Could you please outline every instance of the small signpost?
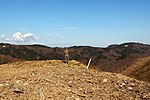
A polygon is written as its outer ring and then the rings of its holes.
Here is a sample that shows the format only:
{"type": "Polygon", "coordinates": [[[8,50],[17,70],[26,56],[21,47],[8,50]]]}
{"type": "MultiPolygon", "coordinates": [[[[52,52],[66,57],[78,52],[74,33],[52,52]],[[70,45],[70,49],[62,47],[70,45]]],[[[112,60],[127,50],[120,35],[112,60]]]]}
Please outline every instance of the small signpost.
{"type": "Polygon", "coordinates": [[[90,59],[86,68],[88,69],[91,62],[91,59],[90,59]]]}

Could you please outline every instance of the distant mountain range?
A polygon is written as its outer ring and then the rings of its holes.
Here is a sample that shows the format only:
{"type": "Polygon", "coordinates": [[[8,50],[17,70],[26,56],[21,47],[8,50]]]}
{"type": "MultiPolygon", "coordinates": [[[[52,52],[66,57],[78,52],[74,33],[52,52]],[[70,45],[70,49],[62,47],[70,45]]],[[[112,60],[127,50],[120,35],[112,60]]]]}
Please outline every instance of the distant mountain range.
{"type": "MultiPolygon", "coordinates": [[[[123,43],[125,44],[115,45],[111,45],[105,48],[96,47],[84,46],[75,46],[67,48],[69,49],[69,51],[70,59],[79,61],[84,64],[87,64],[90,58],[92,61],[90,67],[101,71],[107,71],[111,72],[120,73],[129,68],[133,63],[137,62],[137,59],[146,57],[150,56],[150,45],[146,44],[138,43],[123,43]]],[[[54,60],[52,59],[59,60],[64,60],[64,52],[65,48],[61,48],[55,47],[53,48],[41,45],[14,45],[1,43],[0,46],[0,63],[2,64],[16,61],[29,60],[54,60]]],[[[150,73],[150,71],[147,72],[150,73]]]]}

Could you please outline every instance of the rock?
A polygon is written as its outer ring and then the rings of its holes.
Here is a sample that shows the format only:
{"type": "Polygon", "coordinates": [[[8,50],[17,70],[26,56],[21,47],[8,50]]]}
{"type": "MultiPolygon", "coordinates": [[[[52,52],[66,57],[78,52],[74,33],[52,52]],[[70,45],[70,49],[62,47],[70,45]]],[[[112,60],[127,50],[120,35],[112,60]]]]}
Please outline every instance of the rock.
{"type": "Polygon", "coordinates": [[[67,90],[71,92],[73,90],[69,89],[67,90]]]}
{"type": "Polygon", "coordinates": [[[125,83],[121,84],[124,86],[125,86],[125,83]]]}
{"type": "Polygon", "coordinates": [[[127,84],[128,84],[128,81],[127,80],[123,80],[124,83],[127,84]]]}
{"type": "Polygon", "coordinates": [[[75,98],[75,100],[80,100],[80,98],[75,98]]]}
{"type": "Polygon", "coordinates": [[[12,92],[17,93],[23,93],[23,90],[18,88],[16,88],[12,90],[14,91],[12,92]]]}
{"type": "Polygon", "coordinates": [[[103,79],[103,81],[105,84],[108,80],[107,79],[103,79]]]}
{"type": "Polygon", "coordinates": [[[1,84],[0,83],[0,87],[3,87],[5,85],[1,84]]]}
{"type": "Polygon", "coordinates": [[[20,80],[17,80],[16,82],[17,84],[20,83],[20,80]]]}
{"type": "Polygon", "coordinates": [[[30,83],[24,83],[23,85],[25,86],[29,84],[30,83]]]}
{"type": "Polygon", "coordinates": [[[132,87],[128,87],[129,91],[130,90],[134,89],[132,87]]]}
{"type": "Polygon", "coordinates": [[[131,83],[131,86],[135,86],[135,84],[133,83],[131,83]]]}
{"type": "Polygon", "coordinates": [[[124,83],[119,86],[121,87],[125,86],[125,83],[124,83]]]}
{"type": "Polygon", "coordinates": [[[145,100],[149,100],[150,98],[149,99],[146,95],[142,95],[140,98],[145,100]]]}
{"type": "Polygon", "coordinates": [[[6,83],[5,82],[5,86],[8,86],[10,84],[6,83]]]}
{"type": "Polygon", "coordinates": [[[33,73],[30,75],[34,76],[36,74],[33,73]]]}
{"type": "Polygon", "coordinates": [[[72,83],[72,81],[67,82],[70,83],[72,83]]]}

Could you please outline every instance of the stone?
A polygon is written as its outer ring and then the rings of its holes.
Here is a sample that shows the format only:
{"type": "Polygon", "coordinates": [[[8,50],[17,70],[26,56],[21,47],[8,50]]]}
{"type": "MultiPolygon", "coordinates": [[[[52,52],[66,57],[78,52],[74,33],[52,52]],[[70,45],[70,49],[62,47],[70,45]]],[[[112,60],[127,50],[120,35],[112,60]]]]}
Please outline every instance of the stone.
{"type": "Polygon", "coordinates": [[[17,80],[16,82],[17,84],[20,83],[20,80],[17,80]]]}
{"type": "Polygon", "coordinates": [[[33,73],[30,75],[34,76],[36,74],[33,73]]]}
{"type": "Polygon", "coordinates": [[[128,87],[129,91],[130,90],[134,89],[132,87],[128,87]]]}
{"type": "Polygon", "coordinates": [[[67,90],[71,92],[73,90],[69,89],[67,90]]]}
{"type": "Polygon", "coordinates": [[[29,84],[30,83],[24,83],[23,85],[25,86],[29,84]]]}
{"type": "Polygon", "coordinates": [[[10,84],[6,83],[5,82],[5,86],[8,86],[10,84]]]}
{"type": "Polygon", "coordinates": [[[0,85],[2,87],[5,85],[1,84],[0,85]]]}
{"type": "Polygon", "coordinates": [[[19,93],[23,93],[23,90],[18,88],[16,88],[12,90],[14,91],[12,92],[19,93]]]}
{"type": "Polygon", "coordinates": [[[72,81],[69,81],[69,83],[72,83],[72,81]]]}
{"type": "Polygon", "coordinates": [[[103,79],[103,81],[105,84],[108,80],[107,79],[103,79]]]}
{"type": "Polygon", "coordinates": [[[135,84],[133,83],[131,83],[131,86],[135,86],[135,84]]]}
{"type": "Polygon", "coordinates": [[[80,98],[75,98],[75,100],[80,100],[80,98]]]}

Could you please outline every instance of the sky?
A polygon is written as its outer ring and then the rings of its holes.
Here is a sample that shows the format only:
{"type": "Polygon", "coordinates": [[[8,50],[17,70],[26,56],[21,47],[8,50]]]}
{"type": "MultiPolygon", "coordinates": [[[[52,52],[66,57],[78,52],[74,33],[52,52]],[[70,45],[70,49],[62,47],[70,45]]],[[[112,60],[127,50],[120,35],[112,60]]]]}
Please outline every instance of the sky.
{"type": "Polygon", "coordinates": [[[74,45],[78,46],[82,45],[87,46],[105,47],[111,44],[119,44],[127,42],[138,42],[143,43],[150,44],[150,0],[0,0],[0,42],[5,43],[30,45],[33,44],[37,44],[46,45],[52,47],[63,47],[74,46],[74,45]]]}

